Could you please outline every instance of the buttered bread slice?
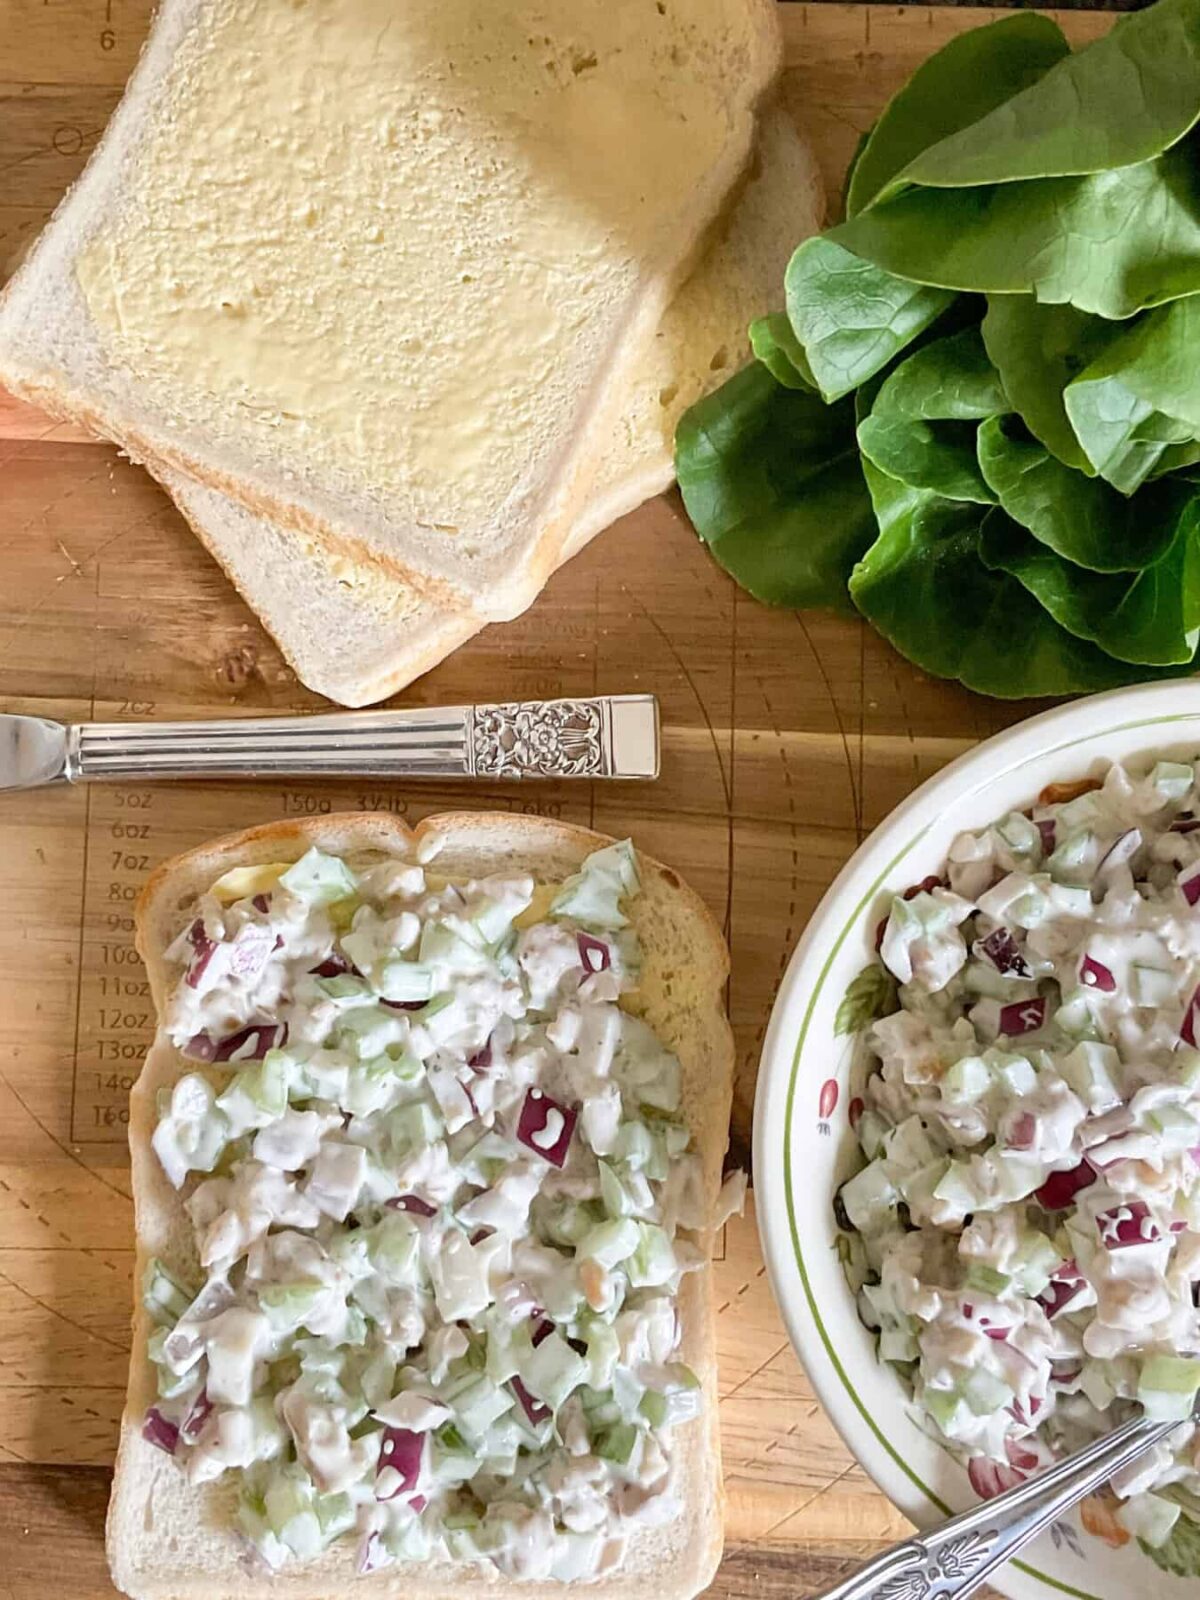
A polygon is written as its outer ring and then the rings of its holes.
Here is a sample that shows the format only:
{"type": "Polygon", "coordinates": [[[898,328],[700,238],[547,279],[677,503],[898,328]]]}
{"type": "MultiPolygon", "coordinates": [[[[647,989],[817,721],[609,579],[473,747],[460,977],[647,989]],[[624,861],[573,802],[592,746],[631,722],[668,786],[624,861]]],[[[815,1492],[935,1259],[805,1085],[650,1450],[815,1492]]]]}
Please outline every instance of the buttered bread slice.
{"type": "MultiPolygon", "coordinates": [[[[613,416],[594,422],[591,440],[597,464],[590,493],[575,521],[562,558],[568,559],[603,529],[672,482],[674,429],[682,412],[748,357],[747,324],[773,299],[794,245],[822,225],[823,195],[813,154],[788,110],[770,107],[762,120],[753,172],[637,362],[613,416]]],[[[388,697],[434,666],[479,631],[480,619],[468,611],[438,606],[409,585],[363,563],[340,557],[249,511],[219,491],[157,465],[154,469],[197,534],[265,625],[300,679],[311,689],[345,705],[360,706],[388,697]]]]}
{"type": "Polygon", "coordinates": [[[330,546],[377,561],[428,596],[494,618],[526,606],[557,561],[586,491],[590,421],[610,403],[626,341],[650,337],[702,233],[751,155],[756,107],[779,62],[773,0],[254,0],[166,0],[128,91],[94,157],[0,305],[0,380],[26,398],[98,429],[139,457],[153,457],[330,546]]]}

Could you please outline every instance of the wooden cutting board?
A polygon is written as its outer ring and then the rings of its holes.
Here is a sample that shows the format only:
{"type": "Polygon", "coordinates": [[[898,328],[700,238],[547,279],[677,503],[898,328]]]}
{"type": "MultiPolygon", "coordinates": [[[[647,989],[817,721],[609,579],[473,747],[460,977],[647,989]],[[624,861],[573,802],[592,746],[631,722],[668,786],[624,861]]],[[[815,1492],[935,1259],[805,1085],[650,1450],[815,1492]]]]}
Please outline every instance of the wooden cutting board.
{"type": "MultiPolygon", "coordinates": [[[[147,786],[0,796],[0,852],[7,912],[0,925],[0,1600],[108,1595],[101,1526],[127,1364],[131,1211],[124,1137],[127,1093],[149,1037],[148,993],[131,945],[131,906],[154,863],[209,836],[270,818],[384,808],[410,818],[447,806],[485,804],[576,820],[634,837],[693,880],[724,924],[734,953],[730,1004],[740,1047],[734,1147],[746,1150],[756,1062],[774,988],[810,910],[865,832],[937,767],[1030,709],[986,701],[922,676],[857,621],[766,610],[738,592],[696,542],[671,496],[624,520],[560,573],[525,618],[488,630],[407,693],[412,704],[653,689],[664,707],[664,777],[654,786],[469,790],[449,784],[147,786]]],[[[115,452],[0,396],[0,707],[69,719],[189,716],[316,707],[154,484],[115,452]]],[[[729,1497],[728,1552],[716,1592],[797,1599],[822,1589],[906,1526],[840,1444],[787,1342],[766,1285],[752,1218],[729,1225],[717,1269],[723,1433],[729,1497]]],[[[11,269],[97,141],[146,33],[151,0],[6,0],[0,11],[0,277],[11,269]]],[[[918,62],[952,35],[996,15],[974,9],[792,4],[782,8],[787,44],[786,94],[810,130],[832,196],[859,134],[918,62]]],[[[1095,36],[1111,18],[1074,11],[1057,15],[1074,42],[1095,36]]]]}

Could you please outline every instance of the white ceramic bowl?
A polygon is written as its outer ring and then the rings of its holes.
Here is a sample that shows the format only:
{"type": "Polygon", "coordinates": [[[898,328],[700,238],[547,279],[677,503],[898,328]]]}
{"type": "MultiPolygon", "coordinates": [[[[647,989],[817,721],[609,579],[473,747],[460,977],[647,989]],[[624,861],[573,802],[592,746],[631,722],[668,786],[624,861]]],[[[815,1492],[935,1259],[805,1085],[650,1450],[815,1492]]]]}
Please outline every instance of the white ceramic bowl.
{"type": "MultiPolygon", "coordinates": [[[[853,979],[872,961],[875,929],[891,895],[941,870],[952,837],[1030,804],[1048,783],[1084,778],[1111,761],[1161,754],[1192,758],[1200,753],[1200,682],[1178,681],[1086,698],[1025,722],[975,748],[926,783],[877,828],[843,869],[817,909],[789,965],[766,1036],[757,1090],[754,1153],[756,1203],[767,1266],[789,1333],[830,1416],[854,1454],[889,1498],[918,1525],[931,1525],[977,1501],[964,1470],[928,1433],[895,1373],[876,1359],[873,1336],[861,1324],[839,1260],[832,1197],[857,1164],[848,1110],[860,1090],[861,1055],[838,1015],[853,979]]],[[[1132,1540],[1116,1548],[1104,1537],[1098,1511],[1051,1528],[993,1581],[1015,1600],[1049,1600],[1053,1595],[1095,1600],[1194,1600],[1200,1592],[1200,1540],[1195,1577],[1164,1573],[1132,1540]]]]}

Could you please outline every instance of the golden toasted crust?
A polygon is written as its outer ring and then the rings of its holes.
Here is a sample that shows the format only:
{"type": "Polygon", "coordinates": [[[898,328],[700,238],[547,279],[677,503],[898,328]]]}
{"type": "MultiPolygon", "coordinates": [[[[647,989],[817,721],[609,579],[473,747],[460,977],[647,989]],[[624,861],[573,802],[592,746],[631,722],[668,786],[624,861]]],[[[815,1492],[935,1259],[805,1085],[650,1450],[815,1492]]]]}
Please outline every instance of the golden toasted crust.
{"type": "MultiPolygon", "coordinates": [[[[230,866],[297,858],[313,845],[364,863],[383,855],[412,857],[418,846],[440,845],[434,871],[455,878],[519,867],[543,882],[560,880],[593,850],[611,841],[587,829],[541,819],[488,813],[457,813],[427,818],[413,829],[390,815],[338,816],[268,824],[216,841],[170,861],[153,873],[136,908],[137,940],[160,1015],[173,979],[163,955],[207,887],[230,866]]],[[[170,1460],[140,1438],[140,1424],[153,1393],[152,1367],[145,1355],[146,1313],[136,1301],[130,1381],[106,1536],[114,1582],[137,1600],[240,1600],[268,1590],[295,1600],[320,1600],[353,1577],[353,1551],[341,1548],[268,1579],[248,1569],[230,1525],[230,1491],[222,1484],[193,1490],[170,1460]]],[[[734,1054],[722,999],[729,958],[719,930],[700,898],[669,868],[640,855],[643,889],[629,907],[643,950],[642,982],[633,1005],[679,1057],[682,1066],[683,1112],[703,1161],[708,1193],[715,1197],[726,1147],[734,1054]]],[[[677,1485],[685,1510],[675,1524],[638,1533],[622,1569],[587,1587],[605,1600],[643,1600],[649,1582],[658,1600],[689,1600],[710,1582],[720,1559],[724,1500],[720,1466],[714,1322],[709,1273],[688,1274],[680,1294],[683,1358],[702,1376],[706,1411],[677,1454],[677,1485]]],[[[137,1243],[136,1283],[150,1254],[186,1265],[194,1252],[188,1218],[149,1149],[157,1091],[185,1071],[183,1059],[160,1032],[131,1096],[130,1136],[137,1243]]],[[[539,1600],[562,1595],[561,1582],[512,1585],[490,1569],[446,1562],[390,1568],[355,1581],[356,1592],[407,1600],[469,1600],[483,1590],[509,1590],[539,1600]]]]}

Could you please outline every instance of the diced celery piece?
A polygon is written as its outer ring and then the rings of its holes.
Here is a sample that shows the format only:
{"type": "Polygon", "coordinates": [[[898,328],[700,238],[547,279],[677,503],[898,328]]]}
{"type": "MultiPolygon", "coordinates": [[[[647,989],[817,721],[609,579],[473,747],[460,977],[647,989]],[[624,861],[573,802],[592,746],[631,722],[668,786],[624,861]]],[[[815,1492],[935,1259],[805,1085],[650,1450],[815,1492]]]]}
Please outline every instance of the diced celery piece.
{"type": "Polygon", "coordinates": [[[314,847],[279,876],[279,883],[292,894],[310,904],[327,906],[356,896],[358,892],[358,881],[348,866],[339,858],[325,854],[314,847]]]}
{"type": "Polygon", "coordinates": [[[978,1189],[972,1180],[969,1166],[965,1163],[952,1160],[933,1191],[934,1197],[945,1202],[964,1214],[971,1212],[977,1206],[979,1198],[978,1189]]]}
{"type": "Polygon", "coordinates": [[[152,1257],[148,1262],[143,1275],[142,1292],[143,1305],[157,1324],[166,1328],[172,1328],[195,1297],[193,1292],[184,1287],[157,1257],[152,1257]]]}
{"type": "Polygon", "coordinates": [[[412,1003],[428,1001],[433,993],[433,974],[424,963],[397,959],[386,962],[381,969],[379,981],[379,991],[386,1000],[396,1003],[412,1003]]]}
{"type": "Polygon", "coordinates": [[[1143,1360],[1138,1379],[1137,1398],[1148,1418],[1156,1421],[1185,1420],[1190,1416],[1200,1384],[1200,1359],[1168,1355],[1152,1355],[1143,1360]]]}
{"type": "Polygon", "coordinates": [[[1000,1378],[980,1366],[969,1372],[961,1381],[961,1394],[971,1411],[980,1416],[989,1416],[1011,1404],[1013,1396],[1012,1388],[1000,1378]]]}
{"type": "Polygon", "coordinates": [[[948,1068],[942,1078],[941,1091],[944,1099],[956,1103],[973,1104],[985,1095],[991,1087],[992,1075],[986,1062],[979,1056],[969,1055],[961,1058],[948,1068]]]}
{"type": "MultiPolygon", "coordinates": [[[[863,1113],[858,1124],[857,1135],[859,1143],[869,1162],[875,1160],[883,1151],[885,1137],[891,1126],[879,1113],[868,1107],[863,1113]]],[[[1198,1074],[1200,1074],[1200,1064],[1198,1064],[1198,1074]]]]}
{"type": "Polygon", "coordinates": [[[625,1261],[624,1269],[633,1288],[666,1286],[676,1276],[678,1265],[670,1238],[662,1228],[654,1224],[634,1223],[640,1235],[638,1247],[625,1261]]]}
{"type": "Polygon", "coordinates": [[[985,1263],[977,1261],[969,1261],[964,1280],[966,1287],[981,1293],[998,1296],[1003,1294],[1009,1287],[1012,1280],[1009,1275],[985,1263]]]}
{"type": "Polygon", "coordinates": [[[1011,812],[993,827],[995,832],[1013,854],[1040,857],[1042,848],[1040,832],[1034,823],[1020,812],[1011,812]]]}
{"type": "Polygon", "coordinates": [[[1131,968],[1131,985],[1133,1002],[1140,1006],[1157,1008],[1167,1005],[1176,995],[1178,984],[1172,973],[1152,966],[1134,963],[1131,968]]]}
{"type": "Polygon", "coordinates": [[[1121,1103],[1121,1096],[1117,1084],[1121,1071],[1121,1064],[1118,1052],[1112,1046],[1093,1040],[1084,1040],[1058,1061],[1058,1072],[1091,1112],[1102,1112],[1121,1103]]]}
{"type": "Polygon", "coordinates": [[[580,1260],[593,1259],[606,1269],[614,1268],[638,1251],[642,1243],[642,1235],[636,1222],[626,1216],[597,1224],[586,1233],[576,1246],[576,1258],[580,1260]]]}
{"type": "Polygon", "coordinates": [[[1037,1088],[1037,1071],[1027,1057],[1015,1054],[1007,1054],[997,1058],[994,1063],[994,1070],[997,1077],[1011,1095],[1021,1097],[1032,1094],[1037,1088]]]}
{"type": "Polygon", "coordinates": [[[630,1423],[620,1422],[602,1431],[597,1437],[593,1445],[594,1452],[600,1459],[624,1466],[630,1463],[637,1442],[638,1432],[637,1427],[630,1423]]]}
{"type": "Polygon", "coordinates": [[[1194,779],[1194,770],[1189,764],[1165,761],[1157,761],[1148,776],[1150,784],[1158,791],[1165,803],[1177,802],[1183,799],[1191,789],[1194,779]]]}
{"type": "Polygon", "coordinates": [[[306,1317],[327,1299],[328,1287],[320,1282],[295,1282],[265,1285],[258,1292],[259,1304],[275,1332],[289,1332],[303,1325],[306,1317]]]}
{"type": "Polygon", "coordinates": [[[327,999],[346,1004],[358,1004],[372,1001],[374,992],[364,980],[349,974],[339,974],[332,977],[314,979],[316,986],[327,999]]]}
{"type": "Polygon", "coordinates": [[[926,1387],[922,1395],[922,1401],[926,1410],[943,1433],[953,1438],[967,1415],[967,1408],[960,1394],[954,1389],[938,1389],[926,1387]]]}

